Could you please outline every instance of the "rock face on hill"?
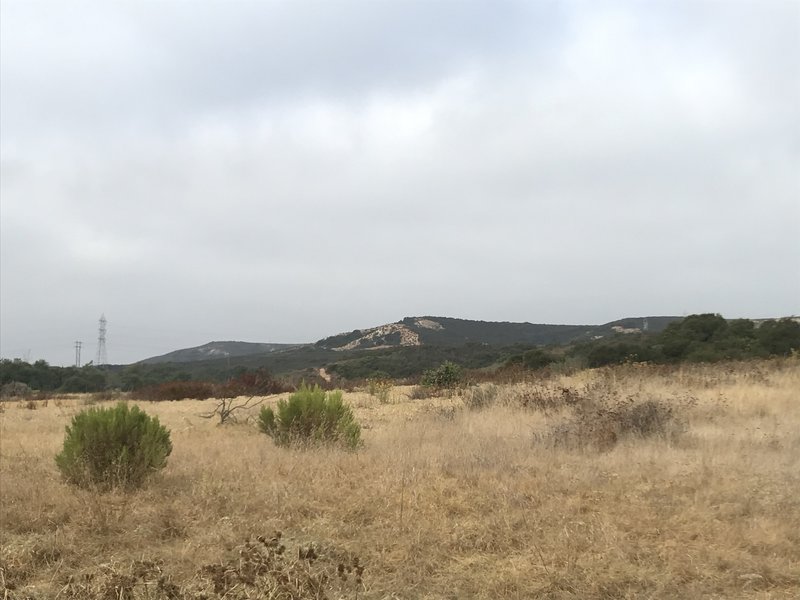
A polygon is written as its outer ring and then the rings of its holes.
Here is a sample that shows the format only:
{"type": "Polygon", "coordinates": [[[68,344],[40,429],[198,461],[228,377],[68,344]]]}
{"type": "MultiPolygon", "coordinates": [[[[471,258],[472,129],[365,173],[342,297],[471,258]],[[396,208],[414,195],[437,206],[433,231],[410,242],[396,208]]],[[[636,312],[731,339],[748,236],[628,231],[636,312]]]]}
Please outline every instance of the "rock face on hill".
{"type": "Polygon", "coordinates": [[[561,325],[476,321],[443,317],[424,316],[420,317],[408,317],[400,321],[367,329],[351,331],[326,338],[317,342],[316,347],[339,351],[427,345],[446,346],[458,346],[468,343],[496,345],[530,344],[535,345],[560,344],[622,333],[635,333],[645,330],[656,332],[663,330],[667,324],[679,317],[660,317],[628,318],[602,325],[561,325]]]}
{"type": "Polygon", "coordinates": [[[364,349],[375,349],[404,346],[418,346],[422,344],[419,334],[410,327],[402,323],[392,323],[364,330],[357,330],[348,334],[343,334],[329,338],[318,343],[317,345],[329,349],[340,351],[364,349]]]}

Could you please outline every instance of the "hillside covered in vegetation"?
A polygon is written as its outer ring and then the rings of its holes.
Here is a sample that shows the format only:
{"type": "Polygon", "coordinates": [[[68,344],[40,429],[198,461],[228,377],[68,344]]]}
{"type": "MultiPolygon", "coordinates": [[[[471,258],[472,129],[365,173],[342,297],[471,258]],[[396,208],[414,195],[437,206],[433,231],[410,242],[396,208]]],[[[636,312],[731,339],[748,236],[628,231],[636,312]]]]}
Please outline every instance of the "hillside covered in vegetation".
{"type": "Polygon", "coordinates": [[[339,381],[354,381],[368,378],[417,379],[424,371],[449,361],[467,369],[493,370],[511,367],[537,369],[549,366],[572,370],[629,362],[673,363],[684,362],[714,362],[724,360],[786,356],[800,350],[800,322],[792,318],[758,321],[743,319],[727,320],[717,314],[701,314],[679,319],[665,318],[647,331],[634,326],[643,320],[623,320],[603,326],[604,335],[596,329],[590,337],[585,331],[574,338],[580,326],[548,326],[556,329],[532,329],[525,324],[488,323],[443,319],[416,319],[416,328],[429,331],[416,344],[352,344],[357,340],[367,339],[377,328],[327,338],[313,345],[270,348],[269,352],[180,362],[143,362],[125,366],[54,367],[41,360],[32,364],[19,360],[0,360],[0,384],[8,396],[34,392],[93,392],[111,389],[134,391],[173,381],[197,381],[222,383],[249,373],[265,371],[293,382],[319,380],[320,372],[339,381]],[[568,342],[535,343],[536,336],[567,335],[568,342]],[[525,333],[533,335],[526,343],[525,333]]]}

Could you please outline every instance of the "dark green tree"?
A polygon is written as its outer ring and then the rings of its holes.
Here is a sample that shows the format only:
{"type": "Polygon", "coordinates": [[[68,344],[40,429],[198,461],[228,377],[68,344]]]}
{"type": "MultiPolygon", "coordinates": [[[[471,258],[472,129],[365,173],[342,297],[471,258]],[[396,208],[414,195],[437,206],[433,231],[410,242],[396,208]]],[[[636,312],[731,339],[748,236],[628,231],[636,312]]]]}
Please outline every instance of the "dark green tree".
{"type": "Polygon", "coordinates": [[[765,321],[756,331],[756,336],[761,346],[768,354],[776,356],[783,356],[788,355],[793,351],[800,351],[800,323],[790,318],[785,318],[774,321],[765,321]]]}

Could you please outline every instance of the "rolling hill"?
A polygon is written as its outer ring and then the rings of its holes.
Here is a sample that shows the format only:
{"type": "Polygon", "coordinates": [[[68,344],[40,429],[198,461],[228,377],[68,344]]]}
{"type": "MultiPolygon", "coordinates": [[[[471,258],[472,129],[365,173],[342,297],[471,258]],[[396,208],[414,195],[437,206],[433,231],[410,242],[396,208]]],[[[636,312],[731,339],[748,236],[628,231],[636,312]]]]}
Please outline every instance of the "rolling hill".
{"type": "Polygon", "coordinates": [[[679,317],[626,318],[601,325],[562,325],[477,321],[444,317],[406,317],[397,322],[331,336],[312,344],[282,344],[235,342],[211,342],[202,346],[179,350],[140,361],[137,365],[146,369],[170,368],[197,379],[223,379],[238,369],[265,368],[277,375],[315,372],[321,367],[348,377],[361,377],[364,373],[385,372],[397,377],[407,376],[439,364],[445,360],[451,360],[470,368],[489,366],[527,348],[551,345],[563,345],[611,336],[640,333],[647,324],[647,331],[657,333],[679,317]]]}
{"type": "Polygon", "coordinates": [[[213,341],[201,346],[176,350],[163,355],[153,357],[142,360],[139,364],[181,363],[257,355],[262,355],[297,348],[297,344],[256,343],[233,341],[213,341]]]}

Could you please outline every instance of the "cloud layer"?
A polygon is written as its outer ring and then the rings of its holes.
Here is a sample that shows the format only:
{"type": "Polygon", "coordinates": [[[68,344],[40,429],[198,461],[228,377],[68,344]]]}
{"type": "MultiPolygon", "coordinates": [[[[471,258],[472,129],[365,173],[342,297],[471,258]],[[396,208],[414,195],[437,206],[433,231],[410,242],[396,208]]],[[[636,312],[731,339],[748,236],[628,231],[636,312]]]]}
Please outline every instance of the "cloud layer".
{"type": "Polygon", "coordinates": [[[70,363],[74,339],[92,347],[100,312],[109,317],[109,360],[122,363],[212,339],[306,342],[341,331],[424,314],[495,320],[599,323],[623,316],[711,311],[730,316],[776,316],[800,312],[800,5],[794,2],[547,3],[507,2],[41,3],[13,1],[3,3],[0,47],[2,354],[70,363]]]}

